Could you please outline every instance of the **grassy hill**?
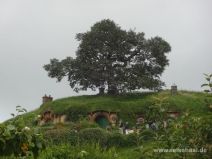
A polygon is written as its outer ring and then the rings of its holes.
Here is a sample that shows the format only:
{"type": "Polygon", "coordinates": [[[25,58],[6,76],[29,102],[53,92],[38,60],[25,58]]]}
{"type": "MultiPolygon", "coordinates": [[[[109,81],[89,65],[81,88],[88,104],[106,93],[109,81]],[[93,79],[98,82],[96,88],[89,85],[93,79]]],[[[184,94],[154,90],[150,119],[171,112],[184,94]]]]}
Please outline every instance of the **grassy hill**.
{"type": "MultiPolygon", "coordinates": [[[[34,111],[26,113],[15,118],[19,118],[24,122],[22,127],[28,126],[39,131],[42,135],[46,142],[46,149],[39,154],[39,159],[62,158],[81,159],[79,158],[94,159],[108,159],[112,158],[123,159],[146,159],[166,158],[168,159],[183,158],[209,159],[212,151],[212,124],[211,122],[212,118],[211,109],[207,106],[211,106],[212,100],[212,95],[199,92],[178,91],[178,94],[172,96],[169,90],[168,90],[156,93],[133,93],[114,96],[104,95],[105,96],[91,95],[81,96],[58,99],[44,104],[34,111]],[[118,116],[118,120],[121,119],[125,122],[129,122],[130,129],[134,129],[134,133],[127,135],[120,133],[120,129],[118,125],[109,129],[103,129],[97,124],[88,122],[88,112],[102,110],[110,112],[117,112],[118,116]],[[57,115],[65,115],[69,118],[67,122],[62,124],[60,123],[54,124],[50,122],[40,126],[35,123],[38,115],[43,114],[46,110],[50,110],[57,115]],[[185,147],[198,149],[203,147],[207,149],[207,153],[155,153],[153,149],[159,149],[163,148],[170,149],[183,148],[185,147]],[[176,111],[180,113],[180,117],[168,120],[166,117],[160,118],[164,111],[157,108],[165,108],[166,111],[176,111]],[[149,114],[152,115],[159,127],[156,129],[146,127],[152,119],[146,118],[149,114]],[[135,128],[136,124],[136,115],[143,114],[146,121],[135,128]],[[168,123],[168,127],[164,127],[163,122],[165,119],[168,123]]],[[[8,130],[13,132],[14,127],[9,126],[8,130]]],[[[14,155],[10,158],[2,158],[7,159],[13,159],[14,155]]],[[[22,128],[19,132],[25,132],[22,128]]]]}
{"type": "Polygon", "coordinates": [[[104,95],[106,96],[91,95],[71,97],[59,99],[56,100],[45,104],[40,107],[40,111],[49,108],[58,113],[62,113],[66,112],[67,109],[71,107],[87,107],[89,111],[92,111],[98,109],[105,109],[109,111],[121,111],[121,109],[128,109],[135,110],[144,107],[149,104],[151,103],[154,98],[154,97],[159,98],[167,98],[167,100],[170,104],[179,109],[189,109],[194,110],[199,109],[196,111],[202,110],[202,104],[204,104],[205,97],[209,96],[208,95],[204,93],[198,92],[192,92],[182,91],[178,92],[178,94],[172,96],[169,91],[162,91],[164,92],[154,93],[139,93],[120,95],[116,96],[112,96],[104,95]]]}
{"type": "Polygon", "coordinates": [[[188,111],[194,114],[207,113],[208,111],[206,106],[205,99],[210,99],[206,93],[197,92],[179,91],[177,95],[171,95],[169,90],[156,93],[137,93],[127,94],[115,96],[110,96],[106,95],[102,96],[95,95],[77,96],[59,99],[47,103],[40,106],[37,110],[27,113],[23,116],[28,123],[32,122],[37,115],[42,114],[46,110],[52,110],[56,114],[66,114],[71,119],[74,114],[76,119],[80,115],[86,117],[87,113],[98,110],[103,110],[111,112],[117,112],[120,119],[131,122],[135,122],[134,115],[145,113],[145,110],[155,102],[163,102],[164,105],[166,105],[167,109],[173,111],[178,111],[182,113],[188,111]]]}

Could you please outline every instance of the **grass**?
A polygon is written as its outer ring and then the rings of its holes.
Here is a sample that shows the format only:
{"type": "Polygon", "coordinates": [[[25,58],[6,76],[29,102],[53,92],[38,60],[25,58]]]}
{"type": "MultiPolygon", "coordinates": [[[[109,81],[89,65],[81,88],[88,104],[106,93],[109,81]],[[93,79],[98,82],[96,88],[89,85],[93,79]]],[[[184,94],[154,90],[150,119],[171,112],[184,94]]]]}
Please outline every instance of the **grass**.
{"type": "MultiPolygon", "coordinates": [[[[126,94],[115,96],[103,95],[105,96],[91,95],[64,98],[53,101],[42,105],[34,111],[22,115],[27,125],[36,125],[33,122],[37,115],[42,113],[46,110],[50,109],[56,114],[66,114],[73,108],[77,108],[84,111],[89,112],[98,110],[102,110],[114,112],[118,112],[118,117],[123,120],[131,122],[135,124],[136,120],[135,115],[144,112],[146,108],[152,104],[155,100],[160,99],[158,100],[164,99],[166,100],[166,104],[170,110],[174,110],[179,111],[182,113],[187,112],[187,111],[193,114],[199,114],[200,116],[204,116],[210,112],[208,110],[206,106],[205,99],[212,101],[212,97],[207,94],[199,92],[179,91],[177,95],[171,95],[169,90],[156,93],[136,93],[126,94]]],[[[91,158],[94,159],[94,155],[97,158],[112,158],[131,159],[154,158],[154,156],[158,156],[158,158],[178,158],[182,157],[181,154],[176,154],[167,153],[157,154],[153,153],[153,148],[162,148],[168,145],[160,145],[164,142],[157,141],[153,141],[155,142],[143,143],[142,142],[142,146],[132,147],[114,147],[107,149],[103,149],[97,145],[78,145],[78,147],[74,147],[70,145],[66,145],[66,143],[62,143],[61,145],[48,145],[47,149],[42,152],[40,158],[46,158],[44,159],[53,158],[57,158],[62,155],[64,159],[65,158],[78,158],[82,150],[88,152],[87,158],[91,158]],[[71,154],[68,156],[66,155],[71,154]]],[[[48,132],[52,131],[52,133],[56,132],[56,137],[59,133],[56,131],[62,132],[62,130],[66,131],[72,128],[74,124],[80,124],[78,120],[77,122],[73,123],[72,122],[60,125],[46,125],[39,128],[43,132],[48,132]]],[[[67,140],[66,135],[64,140],[67,140]]],[[[192,156],[188,157],[192,159],[192,156]]]]}
{"type": "Polygon", "coordinates": [[[91,96],[82,96],[65,98],[56,100],[52,102],[42,105],[40,109],[39,110],[40,113],[46,109],[50,109],[59,114],[65,113],[70,107],[85,107],[90,111],[101,110],[121,112],[120,113],[127,111],[133,111],[138,112],[148,106],[153,102],[154,98],[154,97],[161,98],[166,97],[170,107],[174,109],[178,109],[183,111],[187,109],[195,111],[205,111],[204,108],[204,100],[207,96],[203,93],[195,92],[190,92],[180,91],[177,95],[171,96],[168,90],[163,92],[157,93],[145,93],[125,95],[113,96],[106,96],[108,95],[102,96],[93,95],[91,96]]]}
{"type": "Polygon", "coordinates": [[[188,111],[194,113],[194,114],[198,113],[204,113],[208,111],[205,105],[205,98],[212,100],[206,93],[197,92],[179,91],[177,95],[171,95],[169,90],[164,91],[157,93],[136,93],[126,94],[114,96],[105,95],[103,96],[93,95],[77,96],[59,99],[53,101],[42,105],[37,110],[27,113],[23,116],[26,121],[30,124],[38,114],[42,114],[45,110],[50,109],[56,114],[67,114],[70,108],[75,108],[87,111],[87,113],[98,110],[103,110],[111,112],[117,112],[120,119],[131,122],[135,122],[136,118],[135,117],[136,114],[142,114],[148,106],[149,106],[154,102],[155,98],[161,99],[166,97],[166,102],[170,110],[176,110],[182,112],[188,111]]]}

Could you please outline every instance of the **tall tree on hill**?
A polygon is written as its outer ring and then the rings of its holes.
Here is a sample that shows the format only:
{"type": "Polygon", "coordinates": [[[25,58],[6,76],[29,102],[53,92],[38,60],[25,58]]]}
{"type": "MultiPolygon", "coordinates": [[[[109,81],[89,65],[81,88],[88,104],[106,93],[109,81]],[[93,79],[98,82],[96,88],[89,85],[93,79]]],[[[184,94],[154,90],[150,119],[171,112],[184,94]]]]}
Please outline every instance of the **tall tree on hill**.
{"type": "Polygon", "coordinates": [[[165,68],[168,64],[168,60],[165,54],[171,51],[171,47],[166,41],[159,37],[155,37],[150,39],[145,39],[144,33],[137,33],[132,30],[126,31],[122,29],[115,23],[111,20],[107,19],[96,23],[91,28],[91,30],[84,33],[80,33],[76,35],[76,39],[80,42],[78,49],[76,52],[76,58],[68,57],[65,59],[60,61],[57,59],[51,59],[49,64],[44,65],[44,69],[48,72],[48,77],[55,78],[60,81],[65,77],[67,77],[71,87],[76,91],[82,90],[93,89],[91,90],[99,89],[101,95],[106,89],[109,94],[116,94],[122,91],[128,91],[142,88],[145,89],[157,89],[165,84],[160,79],[160,77],[165,68]]]}

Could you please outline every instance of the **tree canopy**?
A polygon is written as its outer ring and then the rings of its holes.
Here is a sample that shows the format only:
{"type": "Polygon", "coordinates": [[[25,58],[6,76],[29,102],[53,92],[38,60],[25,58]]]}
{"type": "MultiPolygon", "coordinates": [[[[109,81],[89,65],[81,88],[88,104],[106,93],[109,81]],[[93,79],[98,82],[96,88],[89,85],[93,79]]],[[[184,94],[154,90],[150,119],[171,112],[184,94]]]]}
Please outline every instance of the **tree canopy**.
{"type": "Polygon", "coordinates": [[[168,42],[157,36],[146,40],[144,32],[136,32],[133,30],[125,31],[113,21],[108,19],[106,19],[94,24],[89,31],[82,33],[78,33],[75,38],[80,42],[76,54],[76,58],[68,57],[65,60],[51,59],[49,64],[44,65],[44,69],[48,72],[48,77],[55,78],[60,81],[65,77],[67,77],[71,87],[76,91],[82,90],[86,90],[89,88],[93,90],[99,89],[100,93],[104,93],[107,89],[108,94],[116,94],[120,92],[138,89],[160,89],[164,84],[160,79],[161,75],[166,67],[169,63],[166,54],[172,50],[168,42]]]}

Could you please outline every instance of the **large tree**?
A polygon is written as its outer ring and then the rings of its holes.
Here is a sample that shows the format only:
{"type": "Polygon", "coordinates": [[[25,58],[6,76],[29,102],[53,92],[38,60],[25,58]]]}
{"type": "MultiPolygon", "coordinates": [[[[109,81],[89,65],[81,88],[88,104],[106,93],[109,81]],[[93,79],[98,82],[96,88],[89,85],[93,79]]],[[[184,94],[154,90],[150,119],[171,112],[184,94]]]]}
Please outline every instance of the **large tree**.
{"type": "Polygon", "coordinates": [[[65,77],[67,77],[71,87],[76,91],[90,89],[94,90],[98,88],[100,93],[104,93],[106,89],[109,94],[116,94],[122,91],[128,91],[142,88],[145,89],[157,89],[165,84],[160,79],[160,77],[165,68],[168,64],[168,60],[165,54],[171,51],[170,45],[160,37],[155,37],[150,39],[146,39],[143,32],[141,33],[137,33],[133,30],[126,31],[122,29],[115,23],[111,20],[107,19],[96,23],[91,27],[90,31],[83,33],[76,34],[76,39],[80,42],[76,54],[76,58],[68,57],[65,59],[60,61],[57,59],[51,59],[49,64],[45,65],[44,68],[48,73],[48,77],[55,78],[60,81],[65,77]]]}

